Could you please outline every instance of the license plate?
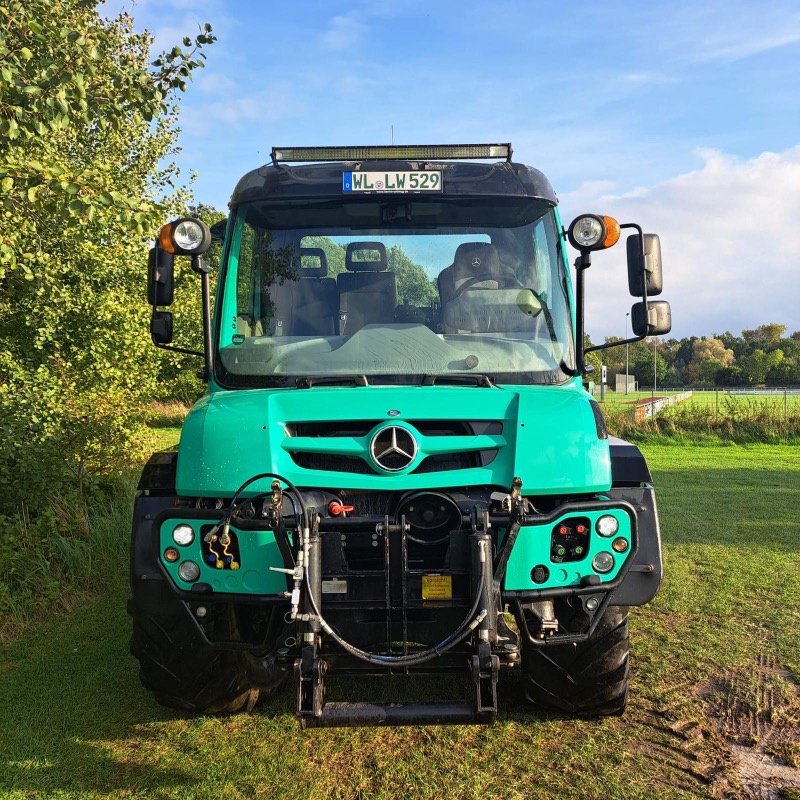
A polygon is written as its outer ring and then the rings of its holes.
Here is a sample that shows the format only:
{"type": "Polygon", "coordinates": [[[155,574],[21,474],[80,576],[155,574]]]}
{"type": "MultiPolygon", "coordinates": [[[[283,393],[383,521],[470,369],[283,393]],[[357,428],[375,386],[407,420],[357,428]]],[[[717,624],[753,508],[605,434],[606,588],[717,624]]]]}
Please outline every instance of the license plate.
{"type": "Polygon", "coordinates": [[[452,600],[452,575],[437,575],[422,575],[422,600],[452,600]]]}
{"type": "Polygon", "coordinates": [[[442,171],[397,171],[375,172],[343,172],[342,179],[342,192],[438,192],[442,191],[442,171]]]}

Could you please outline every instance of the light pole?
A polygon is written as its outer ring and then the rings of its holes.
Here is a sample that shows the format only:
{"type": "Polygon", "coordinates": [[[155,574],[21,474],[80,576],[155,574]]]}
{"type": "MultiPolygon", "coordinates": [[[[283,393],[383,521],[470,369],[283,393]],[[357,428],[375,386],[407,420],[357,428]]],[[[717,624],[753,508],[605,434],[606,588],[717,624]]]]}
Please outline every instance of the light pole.
{"type": "MultiPolygon", "coordinates": [[[[625,393],[627,396],[629,389],[629,345],[626,340],[626,351],[625,388],[625,393]]],[[[625,316],[625,339],[628,340],[628,319],[630,315],[630,312],[627,312],[625,316]]]]}
{"type": "Polygon", "coordinates": [[[656,352],[657,337],[653,336],[654,367],[653,386],[651,398],[651,414],[654,414],[654,403],[656,388],[657,380],[656,369],[657,363],[656,359],[657,351],[656,352]]]}

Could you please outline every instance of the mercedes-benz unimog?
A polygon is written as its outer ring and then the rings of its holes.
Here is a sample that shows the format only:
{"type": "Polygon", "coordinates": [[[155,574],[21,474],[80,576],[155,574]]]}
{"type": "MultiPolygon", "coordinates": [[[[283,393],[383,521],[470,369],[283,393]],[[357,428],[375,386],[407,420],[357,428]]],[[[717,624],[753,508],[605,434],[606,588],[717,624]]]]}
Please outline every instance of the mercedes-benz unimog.
{"type": "Polygon", "coordinates": [[[174,258],[187,256],[201,283],[206,392],[187,415],[177,450],[155,454],[144,469],[136,498],[131,553],[132,651],[139,661],[141,682],[165,705],[203,713],[247,710],[292,679],[302,727],[492,722],[497,713],[497,677],[503,669],[519,677],[530,702],[555,712],[591,716],[622,713],[628,694],[628,608],[651,601],[660,584],[662,568],[658,521],[650,473],[637,447],[609,437],[600,408],[589,393],[584,334],[584,277],[594,251],[612,247],[627,228],[627,258],[634,341],[670,330],[669,304],[648,299],[662,290],[659,238],[606,216],[585,214],[563,229],[554,191],[542,172],[511,160],[511,145],[274,148],[271,163],[245,175],[234,189],[226,222],[212,314],[210,271],[202,257],[215,235],[200,220],[179,219],[163,227],[150,254],[148,291],[155,345],[189,353],[171,343],[174,258]],[[463,682],[464,694],[431,702],[377,702],[359,694],[364,681],[343,682],[350,695],[334,703],[326,697],[326,680],[339,674],[399,677],[391,685],[423,675],[453,675],[463,682]],[[568,242],[577,252],[575,281],[570,277],[568,242]]]}

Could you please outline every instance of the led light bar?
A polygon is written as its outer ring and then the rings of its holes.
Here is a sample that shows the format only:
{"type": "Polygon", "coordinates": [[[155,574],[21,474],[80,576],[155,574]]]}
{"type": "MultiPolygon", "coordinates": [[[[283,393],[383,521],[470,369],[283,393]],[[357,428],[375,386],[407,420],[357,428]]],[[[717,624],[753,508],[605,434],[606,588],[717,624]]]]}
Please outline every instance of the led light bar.
{"type": "Polygon", "coordinates": [[[510,161],[512,153],[511,143],[499,144],[424,145],[408,145],[313,147],[272,147],[272,161],[276,163],[281,162],[358,161],[397,159],[424,160],[433,159],[505,159],[510,161]]]}

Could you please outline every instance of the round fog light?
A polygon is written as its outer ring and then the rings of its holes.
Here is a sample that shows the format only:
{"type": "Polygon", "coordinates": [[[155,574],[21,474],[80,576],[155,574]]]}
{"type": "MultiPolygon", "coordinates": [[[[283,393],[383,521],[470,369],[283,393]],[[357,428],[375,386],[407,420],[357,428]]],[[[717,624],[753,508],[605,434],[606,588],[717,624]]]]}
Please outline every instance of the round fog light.
{"type": "Polygon", "coordinates": [[[610,572],[613,568],[615,564],[614,558],[611,553],[602,551],[595,556],[592,562],[593,569],[597,572],[603,574],[610,572]]]}
{"type": "Polygon", "coordinates": [[[178,568],[178,573],[181,579],[187,582],[194,582],[200,576],[200,568],[194,561],[183,561],[178,568]]]}
{"type": "Polygon", "coordinates": [[[188,525],[182,524],[175,527],[172,536],[176,544],[183,546],[190,545],[194,539],[194,530],[188,525]]]}
{"type": "Polygon", "coordinates": [[[171,563],[177,561],[179,557],[179,553],[177,549],[173,547],[168,547],[164,552],[164,558],[166,561],[171,563]]]}
{"type": "Polygon", "coordinates": [[[596,530],[598,534],[604,537],[610,537],[617,533],[619,529],[619,524],[616,518],[609,515],[606,515],[599,517],[596,523],[596,530]]]}
{"type": "Polygon", "coordinates": [[[628,543],[626,539],[621,537],[616,539],[612,542],[612,546],[613,550],[619,553],[625,552],[628,548],[628,543]]]}

